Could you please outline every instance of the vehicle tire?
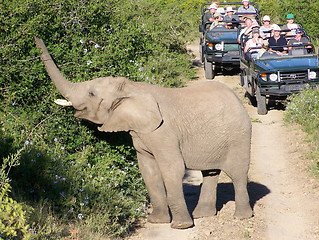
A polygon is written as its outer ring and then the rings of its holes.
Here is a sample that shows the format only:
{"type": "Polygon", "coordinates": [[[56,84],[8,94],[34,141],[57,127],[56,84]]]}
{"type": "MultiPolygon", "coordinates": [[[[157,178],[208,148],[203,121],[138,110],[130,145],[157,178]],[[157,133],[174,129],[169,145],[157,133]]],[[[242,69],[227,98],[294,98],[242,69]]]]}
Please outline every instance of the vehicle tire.
{"type": "Polygon", "coordinates": [[[257,105],[257,113],[260,115],[266,115],[268,112],[266,102],[266,96],[262,96],[260,93],[260,90],[258,86],[257,87],[256,95],[257,105]]]}
{"type": "Polygon", "coordinates": [[[205,59],[204,64],[205,74],[205,78],[208,79],[213,79],[215,76],[213,68],[213,64],[212,63],[207,61],[207,59],[205,59]]]}

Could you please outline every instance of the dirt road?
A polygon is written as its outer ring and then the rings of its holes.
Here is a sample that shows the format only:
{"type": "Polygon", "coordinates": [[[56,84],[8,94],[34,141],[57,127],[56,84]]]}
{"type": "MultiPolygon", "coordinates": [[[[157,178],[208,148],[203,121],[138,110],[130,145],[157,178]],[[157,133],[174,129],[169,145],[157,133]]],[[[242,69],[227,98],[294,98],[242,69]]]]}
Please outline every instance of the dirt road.
{"type": "MultiPolygon", "coordinates": [[[[218,76],[213,80],[222,82],[234,90],[243,101],[252,120],[253,130],[251,163],[248,188],[255,215],[253,218],[245,220],[234,220],[233,215],[235,207],[234,202],[234,191],[231,181],[226,175],[222,175],[218,184],[217,201],[218,214],[213,217],[199,219],[195,220],[195,227],[185,230],[175,230],[170,228],[168,224],[152,224],[146,223],[126,240],[136,240],[140,239],[147,240],[227,240],[234,239],[239,240],[243,239],[266,240],[319,240],[319,181],[310,174],[308,168],[309,164],[305,157],[308,145],[304,142],[304,134],[297,128],[288,127],[283,124],[283,110],[272,110],[265,116],[257,115],[256,108],[247,104],[247,100],[243,97],[245,92],[239,85],[239,75],[233,76],[218,76]]],[[[185,174],[185,195],[190,211],[195,207],[198,197],[201,178],[198,172],[190,171],[185,174]]],[[[199,59],[198,52],[198,46],[196,43],[188,47],[196,56],[195,62],[199,59]]],[[[198,81],[205,80],[203,67],[198,66],[198,81]]]]}

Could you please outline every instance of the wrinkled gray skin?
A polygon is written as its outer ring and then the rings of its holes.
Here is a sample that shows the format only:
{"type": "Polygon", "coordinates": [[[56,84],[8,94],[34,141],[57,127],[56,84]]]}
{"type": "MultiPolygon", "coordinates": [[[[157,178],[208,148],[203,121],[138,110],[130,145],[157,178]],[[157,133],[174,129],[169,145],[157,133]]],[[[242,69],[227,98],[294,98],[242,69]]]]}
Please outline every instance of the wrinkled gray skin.
{"type": "Polygon", "coordinates": [[[188,211],[183,194],[182,179],[186,168],[202,171],[203,179],[199,201],[193,213],[193,218],[216,215],[216,190],[220,169],[228,174],[234,183],[236,208],[235,217],[242,219],[251,217],[252,213],[247,190],[247,176],[250,160],[251,124],[247,112],[233,92],[221,83],[211,81],[194,84],[188,87],[171,89],[140,82],[133,82],[123,77],[105,77],[79,83],[69,82],[60,72],[51,57],[41,39],[35,38],[37,45],[42,51],[41,57],[48,73],[57,88],[64,97],[71,102],[76,111],[75,116],[100,124],[99,130],[107,132],[129,131],[133,139],[133,143],[137,153],[139,168],[143,177],[150,196],[153,212],[148,216],[148,221],[154,223],[171,223],[172,228],[184,229],[193,226],[193,220],[188,211]],[[172,220],[169,213],[170,208],[172,220]]]}

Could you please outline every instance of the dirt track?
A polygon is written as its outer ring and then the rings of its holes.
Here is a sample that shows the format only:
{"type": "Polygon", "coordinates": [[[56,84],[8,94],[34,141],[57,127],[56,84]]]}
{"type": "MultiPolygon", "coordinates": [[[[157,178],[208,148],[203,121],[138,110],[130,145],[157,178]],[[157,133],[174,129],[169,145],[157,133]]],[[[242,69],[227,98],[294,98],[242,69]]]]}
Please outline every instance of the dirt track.
{"type": "MultiPolygon", "coordinates": [[[[232,239],[277,240],[319,240],[319,181],[309,173],[307,160],[304,159],[308,145],[303,141],[305,135],[296,128],[284,126],[282,110],[272,110],[265,116],[257,115],[256,108],[247,104],[247,100],[243,97],[244,91],[239,85],[239,75],[232,76],[218,76],[213,80],[222,82],[234,90],[243,101],[253,122],[252,153],[248,188],[255,215],[252,219],[238,220],[233,219],[234,207],[234,193],[232,184],[227,176],[222,175],[219,182],[218,189],[217,201],[218,214],[213,217],[199,219],[195,220],[195,227],[185,230],[175,230],[170,228],[168,224],[152,224],[146,223],[126,240],[200,240],[209,239],[228,240],[232,239]]],[[[190,171],[185,175],[185,194],[190,211],[195,207],[198,198],[200,179],[198,172],[190,171]]],[[[196,43],[188,47],[196,56],[195,63],[198,59],[198,46],[196,43]]],[[[203,67],[198,66],[198,81],[205,80],[203,67]]]]}

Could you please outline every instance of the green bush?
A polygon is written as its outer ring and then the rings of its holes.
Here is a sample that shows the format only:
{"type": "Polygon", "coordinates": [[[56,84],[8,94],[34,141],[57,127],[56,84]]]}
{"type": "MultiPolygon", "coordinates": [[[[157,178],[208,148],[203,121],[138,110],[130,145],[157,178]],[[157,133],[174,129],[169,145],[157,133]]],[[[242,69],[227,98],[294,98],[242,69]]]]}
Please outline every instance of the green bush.
{"type": "Polygon", "coordinates": [[[28,232],[28,226],[26,223],[26,218],[21,204],[18,203],[14,200],[8,196],[10,189],[10,184],[4,184],[0,190],[0,239],[4,239],[8,240],[11,239],[18,239],[25,240],[30,239],[31,235],[28,232]]]}
{"type": "Polygon", "coordinates": [[[285,113],[285,121],[298,124],[302,127],[305,132],[309,135],[310,139],[313,143],[314,149],[314,157],[316,164],[317,171],[319,171],[319,162],[318,158],[319,152],[319,89],[308,89],[298,94],[292,95],[289,99],[290,102],[288,103],[286,112],[285,113]]]}
{"type": "MultiPolygon", "coordinates": [[[[134,81],[144,81],[168,87],[178,87],[194,77],[196,71],[190,68],[190,58],[185,47],[187,42],[193,39],[197,29],[197,5],[191,1],[119,0],[110,1],[76,0],[23,0],[10,1],[6,0],[0,2],[0,54],[0,97],[2,104],[0,111],[0,124],[1,128],[0,143],[1,184],[11,183],[12,189],[9,197],[18,204],[24,203],[25,217],[32,239],[62,239],[70,236],[70,228],[79,229],[79,237],[86,239],[93,239],[93,235],[102,236],[121,236],[130,231],[139,218],[144,216],[148,200],[144,184],[139,173],[130,137],[125,133],[112,134],[100,133],[93,124],[74,118],[72,109],[62,108],[53,104],[53,100],[59,97],[46,72],[33,39],[34,35],[43,38],[57,64],[66,77],[72,81],[83,81],[98,77],[111,75],[128,77],[134,81]],[[5,161],[10,156],[16,156],[16,164],[8,167],[5,161]]],[[[16,208],[18,214],[22,209],[16,208]]]]}

